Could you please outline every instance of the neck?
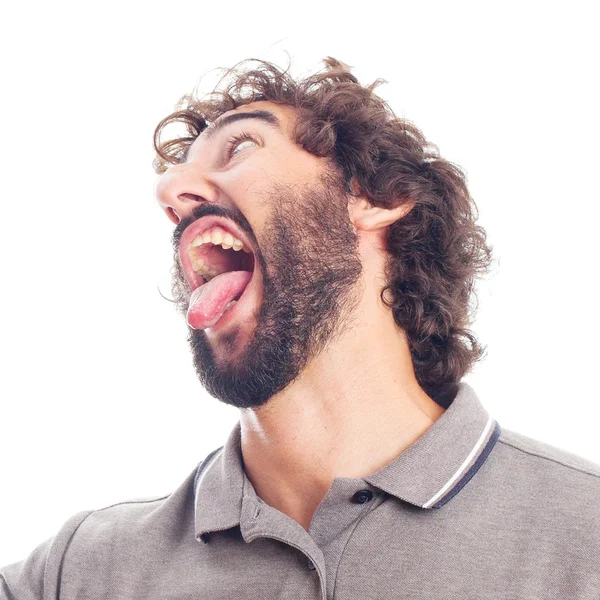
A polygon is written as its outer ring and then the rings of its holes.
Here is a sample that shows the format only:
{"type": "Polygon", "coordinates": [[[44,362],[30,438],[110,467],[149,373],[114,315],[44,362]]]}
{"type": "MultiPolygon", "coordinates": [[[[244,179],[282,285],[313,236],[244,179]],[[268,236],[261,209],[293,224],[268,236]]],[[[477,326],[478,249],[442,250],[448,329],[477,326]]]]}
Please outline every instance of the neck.
{"type": "Polygon", "coordinates": [[[286,514],[308,529],[315,510],[336,477],[363,478],[387,465],[420,437],[444,411],[417,383],[408,346],[404,335],[396,326],[388,309],[378,305],[362,311],[365,316],[359,325],[344,333],[311,363],[298,379],[259,409],[244,409],[241,414],[241,443],[245,470],[259,497],[268,504],[286,514]]]}

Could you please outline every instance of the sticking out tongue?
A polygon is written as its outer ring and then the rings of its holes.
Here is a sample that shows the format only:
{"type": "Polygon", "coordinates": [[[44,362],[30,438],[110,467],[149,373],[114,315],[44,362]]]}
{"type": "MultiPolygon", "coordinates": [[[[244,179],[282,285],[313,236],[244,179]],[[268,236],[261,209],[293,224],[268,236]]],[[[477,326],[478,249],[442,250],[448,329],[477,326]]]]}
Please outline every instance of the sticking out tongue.
{"type": "Polygon", "coordinates": [[[232,271],[218,275],[192,292],[187,313],[187,322],[193,329],[203,330],[214,325],[222,316],[230,302],[240,297],[252,277],[252,271],[232,271]]]}

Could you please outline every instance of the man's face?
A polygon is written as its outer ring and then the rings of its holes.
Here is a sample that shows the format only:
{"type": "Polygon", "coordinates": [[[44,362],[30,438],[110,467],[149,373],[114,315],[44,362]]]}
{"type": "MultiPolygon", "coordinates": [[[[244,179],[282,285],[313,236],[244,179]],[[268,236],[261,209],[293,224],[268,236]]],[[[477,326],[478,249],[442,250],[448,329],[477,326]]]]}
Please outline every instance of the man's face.
{"type": "Polygon", "coordinates": [[[247,118],[230,122],[211,136],[205,131],[190,148],[185,163],[168,169],[157,186],[158,200],[169,215],[176,214],[180,221],[174,232],[175,265],[173,273],[173,294],[179,309],[187,315],[195,368],[202,385],[217,399],[240,408],[261,406],[296,379],[304,369],[348,324],[361,295],[357,285],[362,269],[356,236],[348,217],[347,196],[327,160],[310,155],[289,139],[295,113],[290,107],[257,101],[227,113],[218,119],[243,113],[247,118]],[[228,232],[245,244],[242,250],[225,249],[211,242],[195,245],[215,231],[228,232]],[[247,116],[260,110],[271,122],[247,116]],[[215,267],[209,275],[200,270],[215,267]]]}

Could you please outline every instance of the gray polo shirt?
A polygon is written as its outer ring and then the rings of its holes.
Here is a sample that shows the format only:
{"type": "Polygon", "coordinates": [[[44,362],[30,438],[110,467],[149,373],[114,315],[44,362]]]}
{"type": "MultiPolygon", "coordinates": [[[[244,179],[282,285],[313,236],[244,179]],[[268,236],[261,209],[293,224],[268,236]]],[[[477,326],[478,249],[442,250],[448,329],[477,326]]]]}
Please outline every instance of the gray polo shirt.
{"type": "Polygon", "coordinates": [[[383,469],[363,478],[336,478],[315,513],[309,531],[259,498],[245,474],[240,449],[239,423],[233,430],[224,447],[210,454],[171,495],[150,500],[126,502],[74,515],[53,538],[40,545],[25,561],[0,569],[0,599],[133,599],[137,600],[198,599],[404,599],[417,600],[544,599],[600,600],[600,465],[498,426],[469,385],[461,382],[458,393],[442,416],[412,445],[383,469]]]}

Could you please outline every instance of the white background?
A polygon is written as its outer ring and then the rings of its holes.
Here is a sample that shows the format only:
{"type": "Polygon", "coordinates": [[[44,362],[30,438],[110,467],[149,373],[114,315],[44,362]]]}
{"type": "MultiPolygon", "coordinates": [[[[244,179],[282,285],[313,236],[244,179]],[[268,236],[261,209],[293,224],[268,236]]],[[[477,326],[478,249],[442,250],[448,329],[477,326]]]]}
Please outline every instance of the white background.
{"type": "Polygon", "coordinates": [[[468,378],[488,410],[504,426],[600,463],[598,367],[598,220],[599,99],[597,88],[598,39],[591,3],[496,3],[337,3],[195,3],[14,3],[4,15],[0,40],[3,64],[1,167],[3,185],[0,227],[1,260],[0,565],[23,558],[74,513],[128,499],[166,494],[175,489],[209,451],[223,444],[238,413],[206,395],[195,378],[183,320],[156,290],[169,294],[172,226],[153,199],[152,136],[155,126],[204,73],[253,56],[286,65],[289,52],[296,76],[314,71],[327,54],[349,63],[363,84],[382,76],[389,82],[378,90],[398,114],[415,122],[446,156],[465,169],[496,257],[493,273],[480,287],[480,311],[473,330],[488,347],[488,356],[468,378]]]}

